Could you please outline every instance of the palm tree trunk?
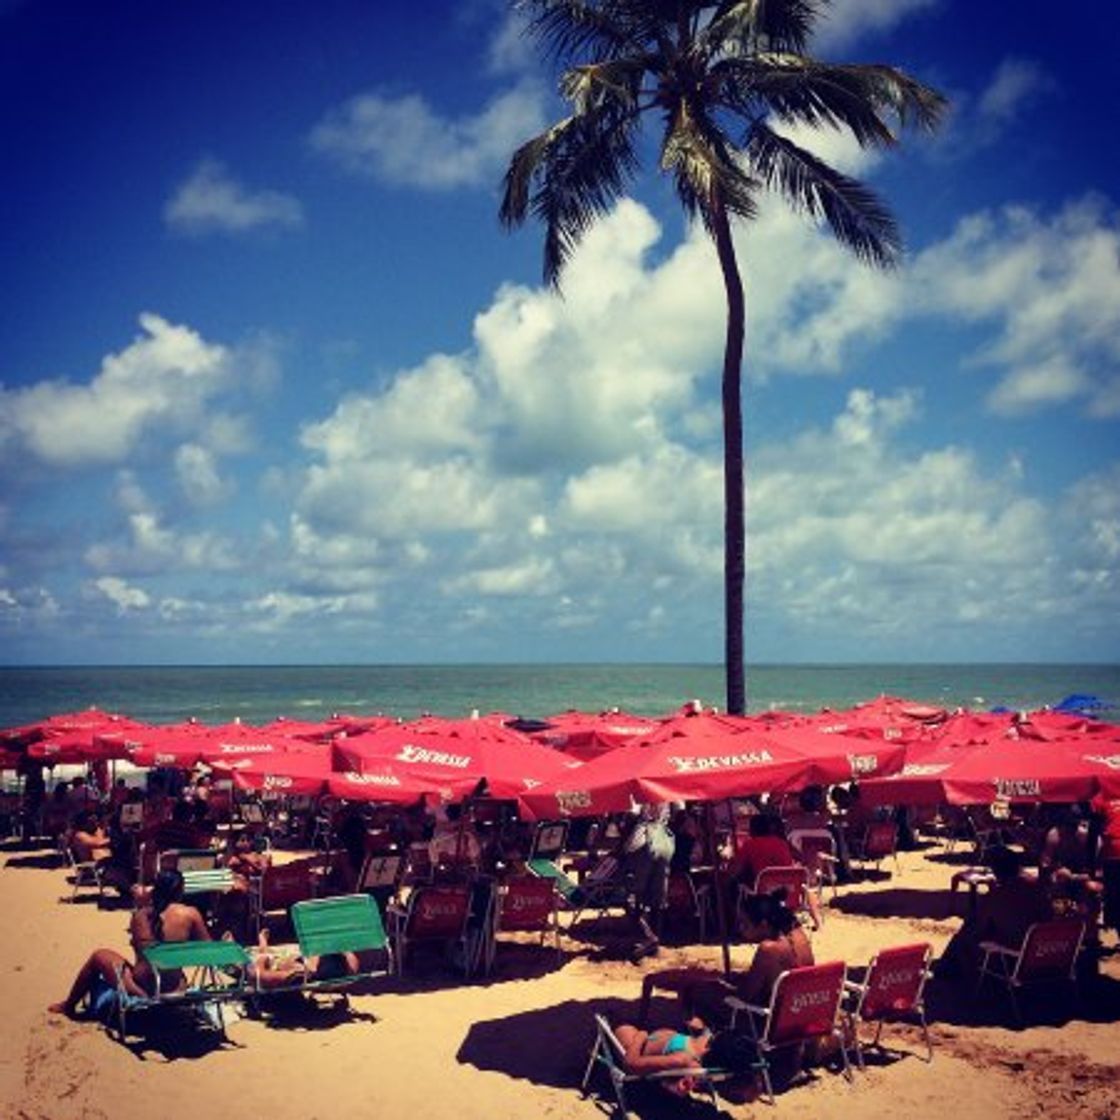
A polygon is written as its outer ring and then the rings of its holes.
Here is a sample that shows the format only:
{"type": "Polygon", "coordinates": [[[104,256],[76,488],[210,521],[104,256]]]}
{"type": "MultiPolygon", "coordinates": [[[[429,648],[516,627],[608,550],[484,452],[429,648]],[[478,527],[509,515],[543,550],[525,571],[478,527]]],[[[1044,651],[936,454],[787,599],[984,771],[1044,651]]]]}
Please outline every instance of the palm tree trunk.
{"type": "Polygon", "coordinates": [[[724,439],[724,538],[726,706],[729,713],[740,715],[746,712],[744,652],[744,605],[746,536],[741,372],[745,333],[745,299],[726,210],[721,199],[716,196],[711,205],[711,226],[725,287],[728,309],[722,381],[722,404],[724,439]]]}

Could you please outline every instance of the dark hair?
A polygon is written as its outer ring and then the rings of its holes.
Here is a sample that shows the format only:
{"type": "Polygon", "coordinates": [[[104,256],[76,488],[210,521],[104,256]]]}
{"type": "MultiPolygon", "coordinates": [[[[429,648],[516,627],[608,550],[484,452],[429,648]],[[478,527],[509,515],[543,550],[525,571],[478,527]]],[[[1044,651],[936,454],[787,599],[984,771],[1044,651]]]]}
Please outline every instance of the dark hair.
{"type": "Polygon", "coordinates": [[[736,1074],[746,1074],[754,1067],[758,1060],[757,1047],[748,1035],[728,1030],[724,1030],[713,1034],[701,1061],[705,1067],[726,1070],[736,1074]]]}
{"type": "Polygon", "coordinates": [[[988,854],[988,864],[997,879],[1002,882],[1014,879],[1018,874],[1022,865],[1022,858],[1018,852],[1006,846],[1000,845],[991,849],[988,854]]]}
{"type": "Polygon", "coordinates": [[[165,909],[171,904],[181,900],[183,895],[184,881],[182,873],[176,869],[164,869],[157,874],[153,883],[151,901],[153,914],[152,925],[154,935],[157,941],[161,941],[163,936],[162,923],[162,916],[165,909]]]}
{"type": "Polygon", "coordinates": [[[797,917],[786,905],[786,889],[780,887],[767,894],[753,894],[747,896],[742,906],[742,912],[745,918],[753,924],[767,924],[780,934],[790,933],[799,923],[797,917]]]}
{"type": "Polygon", "coordinates": [[[780,818],[772,812],[764,810],[764,811],[751,815],[748,820],[748,832],[751,837],[776,836],[782,836],[782,830],[780,818]]]}

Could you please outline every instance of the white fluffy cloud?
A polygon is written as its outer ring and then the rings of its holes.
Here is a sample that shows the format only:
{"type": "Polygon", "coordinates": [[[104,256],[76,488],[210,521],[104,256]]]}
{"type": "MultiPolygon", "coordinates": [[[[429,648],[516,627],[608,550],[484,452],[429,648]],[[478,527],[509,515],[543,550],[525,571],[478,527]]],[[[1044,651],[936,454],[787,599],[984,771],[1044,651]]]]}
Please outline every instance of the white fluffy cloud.
{"type": "Polygon", "coordinates": [[[435,190],[492,183],[500,173],[514,147],[543,127],[543,96],[538,86],[525,82],[496,96],[477,114],[451,118],[442,116],[421,96],[390,97],[376,92],[364,93],[329,111],[310,136],[312,147],[349,170],[393,184],[414,185],[435,190]]]}
{"type": "Polygon", "coordinates": [[[201,162],[167,202],[163,214],[167,226],[175,232],[196,235],[211,233],[240,233],[265,228],[290,228],[302,226],[304,219],[302,204],[294,196],[272,190],[250,191],[231,176],[227,168],[219,161],[207,159],[201,162]]]}
{"type": "Polygon", "coordinates": [[[939,0],[833,0],[819,26],[813,47],[826,57],[838,50],[846,49],[852,42],[865,35],[886,32],[916,13],[935,6],[939,0]]]}
{"type": "Polygon", "coordinates": [[[197,423],[208,401],[227,386],[232,373],[231,354],[225,347],[205,342],[197,332],[151,313],[140,316],[142,334],[123,350],[104,359],[99,370],[87,385],[59,380],[38,382],[19,389],[0,389],[0,452],[26,454],[53,467],[70,468],[119,462],[126,458],[145,434],[159,428],[177,429],[197,423]]]}
{"type": "Polygon", "coordinates": [[[112,602],[120,614],[136,610],[143,610],[151,605],[151,598],[145,591],[137,587],[131,586],[122,579],[110,576],[106,576],[93,581],[93,588],[112,602]]]}

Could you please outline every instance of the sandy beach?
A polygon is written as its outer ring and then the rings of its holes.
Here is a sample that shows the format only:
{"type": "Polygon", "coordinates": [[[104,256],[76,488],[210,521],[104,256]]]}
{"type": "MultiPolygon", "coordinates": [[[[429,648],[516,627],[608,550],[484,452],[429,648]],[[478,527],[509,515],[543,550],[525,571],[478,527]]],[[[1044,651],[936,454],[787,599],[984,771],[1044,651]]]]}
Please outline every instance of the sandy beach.
{"type": "MultiPolygon", "coordinates": [[[[592,1012],[603,1011],[617,1021],[634,1018],[643,973],[686,963],[718,965],[719,947],[666,945],[658,958],[637,966],[611,957],[612,920],[566,941],[563,966],[533,943],[500,945],[492,977],[467,983],[436,965],[402,979],[389,978],[352,997],[348,1012],[329,999],[286,1018],[232,1021],[227,1045],[192,1028],[119,1044],[96,1022],[75,1022],[46,1013],[47,1003],[62,997],[87,951],[103,945],[127,952],[127,911],[61,901],[70,890],[51,853],[7,850],[3,857],[0,939],[6,1018],[0,1064],[0,1115],[24,1120],[219,1117],[245,1111],[277,1120],[313,1120],[337,1116],[420,1117],[450,1114],[462,1120],[544,1116],[554,1120],[588,1120],[607,1111],[577,1091],[593,1033],[592,1012]]],[[[896,1028],[886,1041],[910,1052],[895,1062],[872,1060],[851,1085],[829,1068],[779,1094],[776,1105],[720,1103],[728,1117],[812,1118],[853,1113],[863,1119],[928,1117],[1099,1120],[1120,1116],[1120,955],[1105,955],[1101,980],[1069,1018],[1057,999],[1032,1004],[1030,1027],[1013,1030],[1004,1004],[977,1007],[934,984],[928,994],[935,1053],[931,1065],[921,1060],[917,1031],[896,1028]]],[[[817,959],[864,964],[878,947],[926,939],[939,951],[959,924],[965,896],[947,892],[954,864],[930,849],[903,854],[892,875],[842,888],[813,939],[817,959]]],[[[683,1105],[657,1096],[633,1102],[639,1116],[716,1116],[708,1104],[683,1105]]],[[[654,1003],[654,1018],[671,1023],[674,1009],[667,999],[654,1003]]],[[[742,963],[750,950],[738,945],[733,958],[742,963]]]]}

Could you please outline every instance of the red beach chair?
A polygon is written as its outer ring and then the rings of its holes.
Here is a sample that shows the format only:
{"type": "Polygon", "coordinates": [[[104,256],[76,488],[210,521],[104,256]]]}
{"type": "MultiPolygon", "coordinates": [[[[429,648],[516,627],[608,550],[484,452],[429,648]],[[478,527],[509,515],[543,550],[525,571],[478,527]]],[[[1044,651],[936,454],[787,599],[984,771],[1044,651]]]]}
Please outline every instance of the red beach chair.
{"type": "Polygon", "coordinates": [[[852,1074],[843,1042],[843,1032],[839,1019],[846,972],[845,963],[837,961],[823,964],[799,967],[782,972],[775,983],[768,1008],[752,1005],[734,996],[727,996],[725,1002],[732,1010],[731,1029],[735,1028],[739,1012],[746,1012],[747,1023],[759,1054],[758,1072],[763,1079],[767,1102],[773,1104],[775,1099],[769,1066],[769,1057],[774,1051],[830,1037],[836,1039],[845,1077],[851,1082],[852,1074]]]}
{"type": "Polygon", "coordinates": [[[1021,1013],[1017,995],[1024,986],[1051,983],[1069,984],[1076,1000],[1077,992],[1076,965],[1087,925],[1081,918],[1062,918],[1033,924],[1028,928],[1021,946],[1013,948],[990,941],[981,942],[980,947],[984,954],[976,987],[978,994],[985,978],[992,978],[1003,984],[1008,990],[1016,1020],[1021,1022],[1021,1013]]]}
{"type": "Polygon", "coordinates": [[[883,1024],[916,1017],[921,1027],[927,1050],[926,1062],[932,1060],[932,1046],[925,1016],[923,995],[925,984],[930,975],[929,967],[933,947],[927,943],[914,943],[882,950],[872,958],[863,983],[845,982],[847,1000],[844,1012],[848,1025],[848,1036],[860,1067],[864,1068],[863,1048],[858,1034],[862,1023],[875,1022],[876,1030],[871,1046],[881,1049],[880,1040],[883,1024]]]}
{"type": "Polygon", "coordinates": [[[496,936],[502,932],[539,933],[541,947],[552,936],[558,965],[561,957],[560,929],[558,915],[558,892],[554,881],[530,875],[511,877],[500,886],[490,936],[482,947],[482,964],[488,974],[491,970],[496,950],[496,936]]]}
{"type": "Polygon", "coordinates": [[[409,947],[416,944],[439,945],[447,946],[461,955],[464,972],[469,975],[471,966],[468,942],[467,926],[470,915],[470,889],[457,885],[425,885],[415,887],[409,895],[405,906],[388,906],[387,912],[398,972],[403,975],[406,956],[409,947]]]}

